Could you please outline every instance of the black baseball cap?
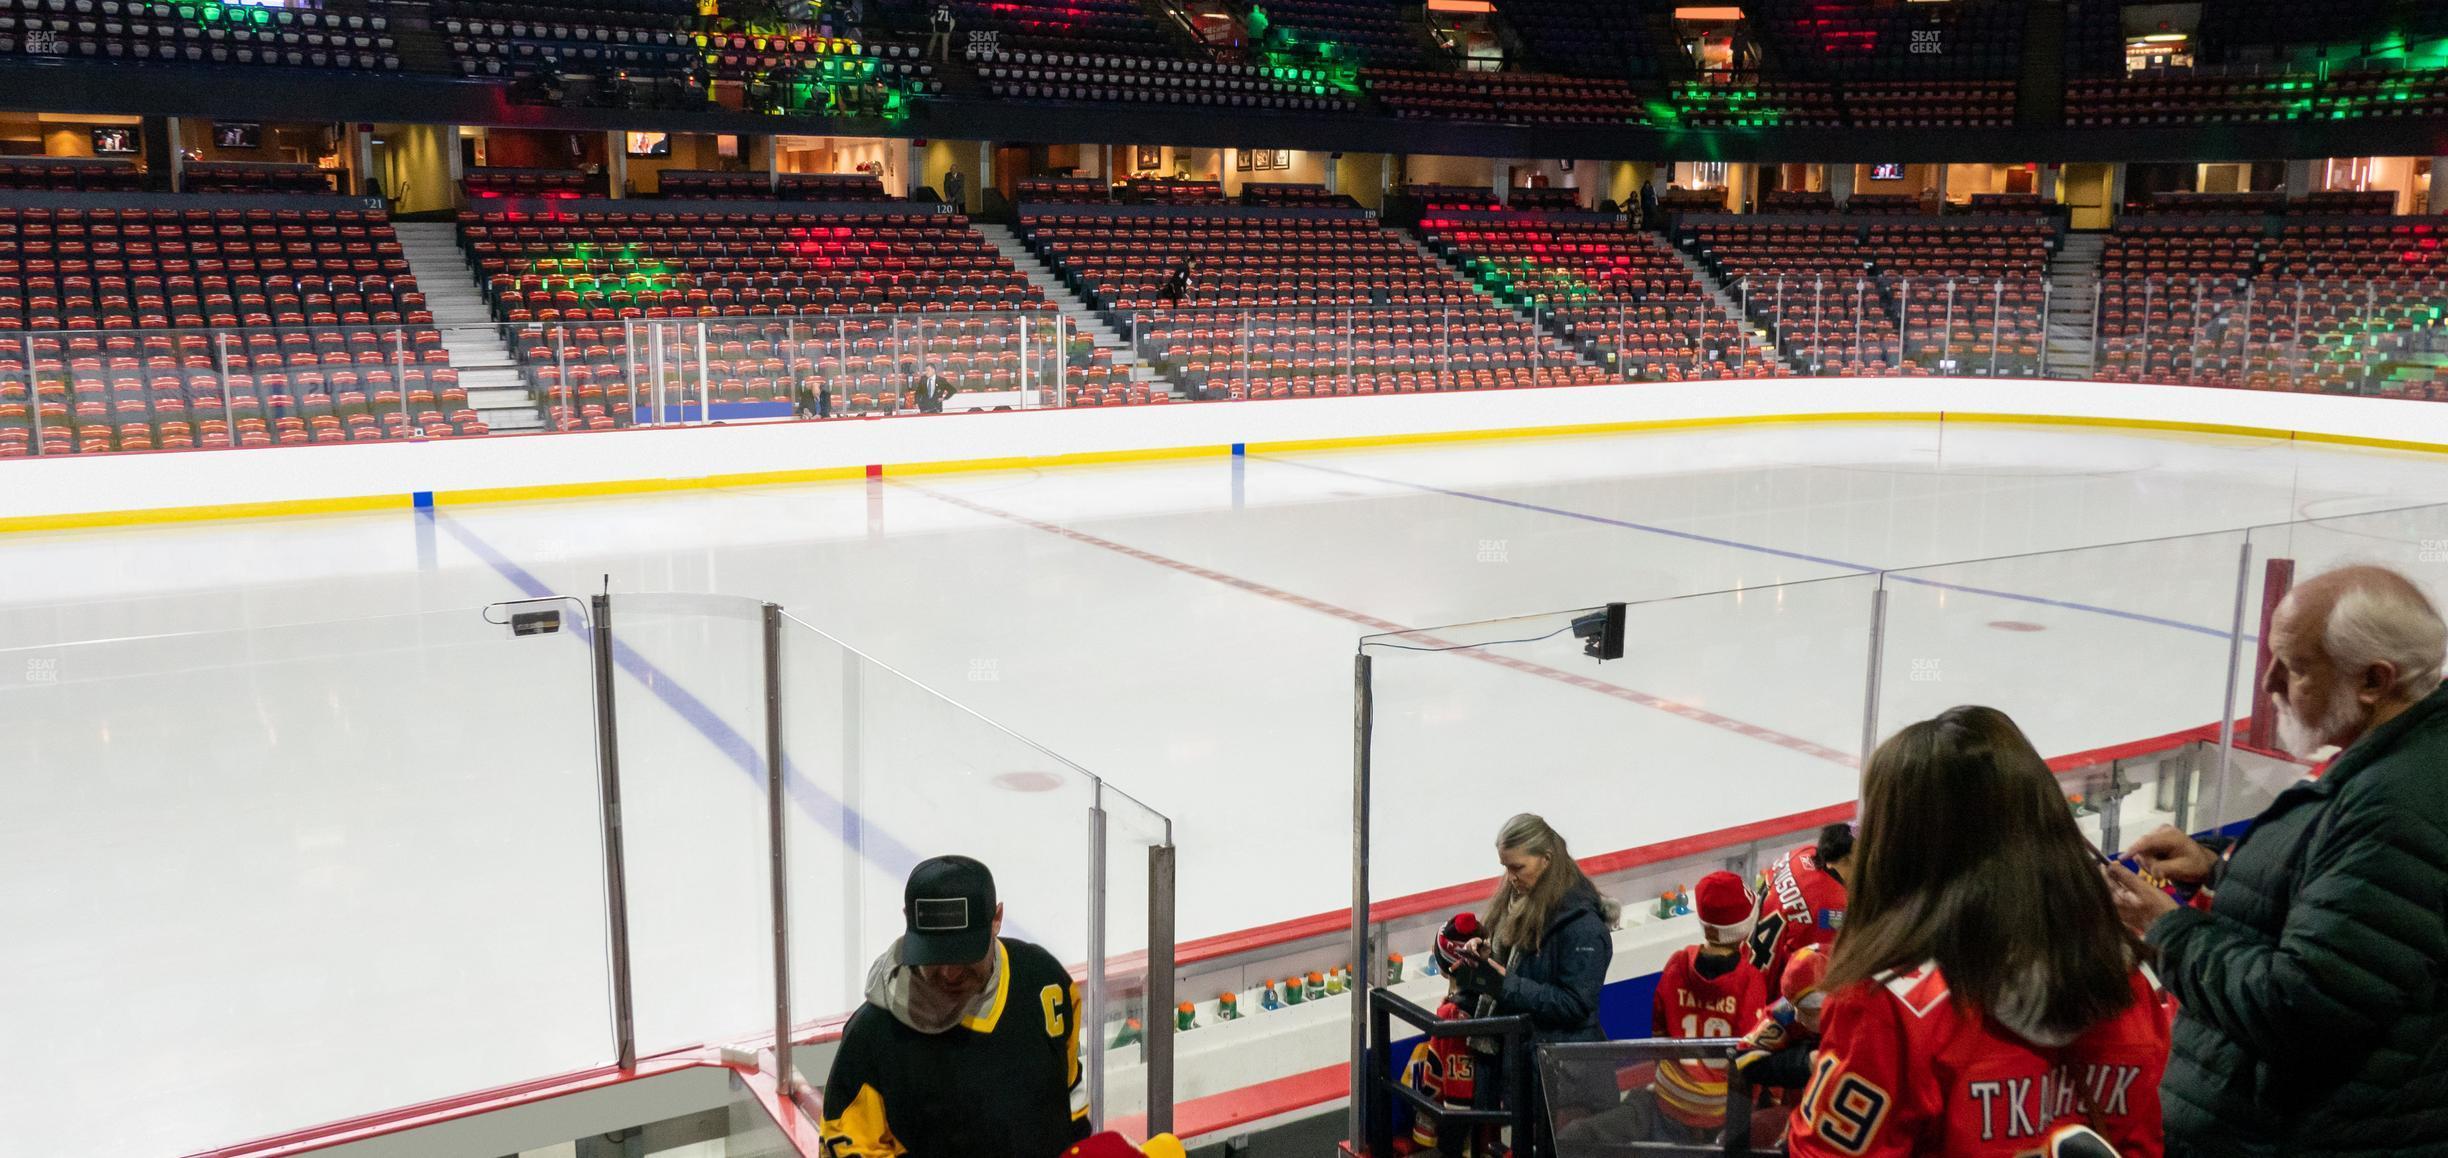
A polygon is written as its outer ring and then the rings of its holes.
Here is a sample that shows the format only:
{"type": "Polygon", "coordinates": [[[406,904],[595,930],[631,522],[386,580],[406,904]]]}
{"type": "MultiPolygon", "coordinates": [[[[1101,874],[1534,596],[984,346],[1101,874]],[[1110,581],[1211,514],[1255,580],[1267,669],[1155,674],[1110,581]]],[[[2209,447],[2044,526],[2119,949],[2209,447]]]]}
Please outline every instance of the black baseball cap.
{"type": "Polygon", "coordinates": [[[965,856],[940,856],[921,863],[911,874],[905,887],[905,935],[900,944],[899,963],[909,966],[962,965],[984,961],[993,947],[996,890],[990,870],[981,862],[965,856]]]}

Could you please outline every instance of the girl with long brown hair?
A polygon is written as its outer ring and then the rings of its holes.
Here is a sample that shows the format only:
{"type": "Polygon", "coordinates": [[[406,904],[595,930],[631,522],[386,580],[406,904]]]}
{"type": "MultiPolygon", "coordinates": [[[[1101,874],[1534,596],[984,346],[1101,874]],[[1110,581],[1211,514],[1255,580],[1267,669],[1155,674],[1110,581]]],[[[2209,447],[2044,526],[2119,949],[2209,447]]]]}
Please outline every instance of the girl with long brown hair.
{"type": "Polygon", "coordinates": [[[1958,707],[1900,730],[1877,749],[1867,766],[1845,925],[1835,945],[1813,1081],[1793,1119],[1792,1155],[2007,1155],[2049,1152],[2060,1136],[2094,1128],[2129,1158],[2156,1158],[2162,1147],[2157,1089],[2169,1048],[2169,1014],[2146,966],[2150,953],[2119,921],[2093,849],[2081,834],[2054,776],[2012,719],[1990,707],[1958,707]]]}

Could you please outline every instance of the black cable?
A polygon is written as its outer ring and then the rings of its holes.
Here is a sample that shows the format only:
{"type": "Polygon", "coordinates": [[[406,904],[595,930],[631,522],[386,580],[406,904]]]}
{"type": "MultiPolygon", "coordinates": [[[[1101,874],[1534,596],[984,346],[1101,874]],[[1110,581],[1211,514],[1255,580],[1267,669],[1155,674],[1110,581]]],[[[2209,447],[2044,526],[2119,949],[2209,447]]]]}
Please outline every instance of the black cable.
{"type": "Polygon", "coordinates": [[[1545,635],[1520,639],[1491,641],[1476,643],[1447,645],[1438,647],[1429,647],[1384,643],[1370,645],[1381,648],[1425,652],[1443,652],[1475,648],[1540,642],[1572,630],[1569,624],[1545,635]]]}

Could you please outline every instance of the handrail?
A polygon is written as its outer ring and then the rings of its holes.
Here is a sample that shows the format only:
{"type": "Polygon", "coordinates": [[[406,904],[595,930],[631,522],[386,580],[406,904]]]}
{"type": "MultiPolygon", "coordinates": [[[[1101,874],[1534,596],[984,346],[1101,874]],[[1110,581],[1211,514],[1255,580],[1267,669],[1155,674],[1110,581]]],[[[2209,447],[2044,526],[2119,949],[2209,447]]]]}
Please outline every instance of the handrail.
{"type": "MultiPolygon", "coordinates": [[[[1529,1045],[1531,1022],[1526,1015],[1447,1020],[1384,987],[1370,987],[1368,994],[1370,1026],[1366,1081],[1359,1085],[1366,1104],[1360,1108],[1366,1129],[1366,1153],[1374,1158],[1387,1158],[1393,1154],[1393,1105],[1398,1099],[1439,1125],[1501,1126],[1512,1130],[1516,1139],[1532,1138],[1537,1132],[1532,1067],[1515,1052],[1529,1045]],[[1398,1019],[1433,1038],[1494,1037],[1499,1040],[1499,1058],[1511,1062],[1498,1067],[1507,1087],[1501,1108],[1461,1110],[1449,1108],[1398,1082],[1393,1075],[1391,1022],[1398,1019]]],[[[1456,1153],[1461,1135],[1439,1129],[1440,1151],[1456,1153]]]]}

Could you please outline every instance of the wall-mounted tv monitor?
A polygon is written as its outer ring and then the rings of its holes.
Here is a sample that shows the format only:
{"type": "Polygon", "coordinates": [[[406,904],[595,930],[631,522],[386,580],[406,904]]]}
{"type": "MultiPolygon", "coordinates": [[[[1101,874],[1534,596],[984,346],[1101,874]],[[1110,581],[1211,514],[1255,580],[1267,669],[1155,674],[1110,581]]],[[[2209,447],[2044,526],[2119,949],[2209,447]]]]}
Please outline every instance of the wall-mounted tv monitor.
{"type": "Polygon", "coordinates": [[[661,132],[627,132],[626,137],[626,154],[632,157],[668,157],[670,153],[669,134],[661,132]]]}
{"type": "Polygon", "coordinates": [[[135,126],[96,128],[89,131],[93,151],[99,155],[124,155],[140,153],[139,130],[135,126]]]}
{"type": "Polygon", "coordinates": [[[261,148],[262,124],[254,122],[221,121],[214,124],[214,140],[216,147],[224,149],[251,150],[261,148]]]}
{"type": "Polygon", "coordinates": [[[1870,166],[1870,179],[1874,181],[1899,181],[1905,179],[1905,166],[1900,163],[1879,163],[1870,166]]]}

